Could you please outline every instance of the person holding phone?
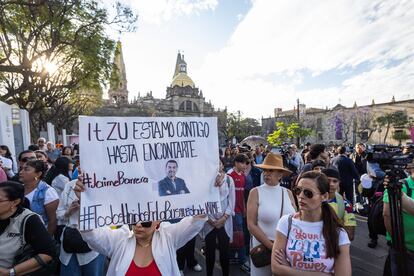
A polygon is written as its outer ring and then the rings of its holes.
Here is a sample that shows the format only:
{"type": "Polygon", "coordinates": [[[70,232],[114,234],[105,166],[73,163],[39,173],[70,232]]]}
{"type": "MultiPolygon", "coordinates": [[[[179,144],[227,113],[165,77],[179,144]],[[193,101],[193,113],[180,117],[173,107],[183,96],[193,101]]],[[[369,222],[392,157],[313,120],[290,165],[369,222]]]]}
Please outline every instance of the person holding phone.
{"type": "MultiPolygon", "coordinates": [[[[180,248],[201,231],[208,218],[204,215],[191,217],[185,217],[180,222],[173,224],[159,221],[141,222],[131,225],[132,231],[125,225],[118,229],[112,230],[108,227],[95,229],[81,232],[82,237],[92,249],[110,258],[111,260],[108,268],[107,275],[146,275],[150,276],[155,275],[180,275],[176,257],[176,250],[180,248]]],[[[74,189],[77,199],[81,199],[80,195],[85,189],[80,175],[74,189]]]]}

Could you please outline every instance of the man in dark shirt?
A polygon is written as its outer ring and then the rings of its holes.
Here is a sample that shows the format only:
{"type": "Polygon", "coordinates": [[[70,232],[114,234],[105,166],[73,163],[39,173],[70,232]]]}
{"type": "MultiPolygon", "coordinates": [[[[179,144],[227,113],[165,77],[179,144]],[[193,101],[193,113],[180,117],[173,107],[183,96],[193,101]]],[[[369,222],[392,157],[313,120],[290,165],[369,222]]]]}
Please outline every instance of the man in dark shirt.
{"type": "Polygon", "coordinates": [[[359,175],[357,170],[354,164],[350,158],[346,156],[345,151],[346,153],[346,149],[343,145],[337,148],[338,156],[334,157],[331,161],[331,165],[337,168],[339,172],[340,178],[340,194],[342,195],[345,193],[346,198],[352,205],[354,201],[353,192],[353,180],[359,181],[359,175]]]}
{"type": "Polygon", "coordinates": [[[160,196],[166,196],[180,194],[190,193],[190,192],[186,186],[185,182],[183,179],[176,177],[176,174],[178,169],[178,165],[176,161],[174,160],[169,160],[166,165],[166,172],[167,176],[163,179],[159,181],[158,186],[159,197],[160,196]]]}

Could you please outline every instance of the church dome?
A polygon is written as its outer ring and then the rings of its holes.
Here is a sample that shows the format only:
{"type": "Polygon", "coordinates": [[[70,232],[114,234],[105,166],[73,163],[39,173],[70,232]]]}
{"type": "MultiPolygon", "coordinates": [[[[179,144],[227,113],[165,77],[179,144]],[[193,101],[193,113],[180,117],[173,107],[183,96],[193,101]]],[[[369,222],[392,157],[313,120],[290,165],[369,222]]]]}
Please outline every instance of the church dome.
{"type": "Polygon", "coordinates": [[[191,78],[185,73],[181,73],[183,72],[179,73],[173,78],[172,84],[171,82],[171,87],[178,86],[183,87],[190,86],[191,88],[195,88],[195,85],[191,78]]]}

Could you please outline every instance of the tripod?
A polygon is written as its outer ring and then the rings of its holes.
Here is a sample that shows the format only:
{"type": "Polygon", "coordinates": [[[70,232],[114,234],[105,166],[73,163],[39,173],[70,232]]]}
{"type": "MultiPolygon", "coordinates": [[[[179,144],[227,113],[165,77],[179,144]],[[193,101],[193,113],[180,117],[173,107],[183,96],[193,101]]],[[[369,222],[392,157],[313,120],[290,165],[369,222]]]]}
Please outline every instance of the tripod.
{"type": "Polygon", "coordinates": [[[402,216],[402,193],[401,189],[402,185],[399,181],[391,181],[387,187],[389,199],[389,203],[391,219],[391,223],[392,231],[391,235],[392,241],[392,247],[396,252],[396,257],[398,273],[399,276],[407,276],[406,252],[404,234],[404,230],[402,216]]]}

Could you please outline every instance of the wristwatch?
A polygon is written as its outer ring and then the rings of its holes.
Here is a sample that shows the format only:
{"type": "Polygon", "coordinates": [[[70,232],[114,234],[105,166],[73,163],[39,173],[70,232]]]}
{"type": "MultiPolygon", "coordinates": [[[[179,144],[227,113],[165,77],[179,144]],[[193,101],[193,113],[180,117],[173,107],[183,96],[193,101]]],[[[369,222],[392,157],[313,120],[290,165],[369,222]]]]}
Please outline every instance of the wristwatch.
{"type": "Polygon", "coordinates": [[[16,272],[14,267],[10,269],[9,272],[9,276],[16,276],[16,272]]]}

